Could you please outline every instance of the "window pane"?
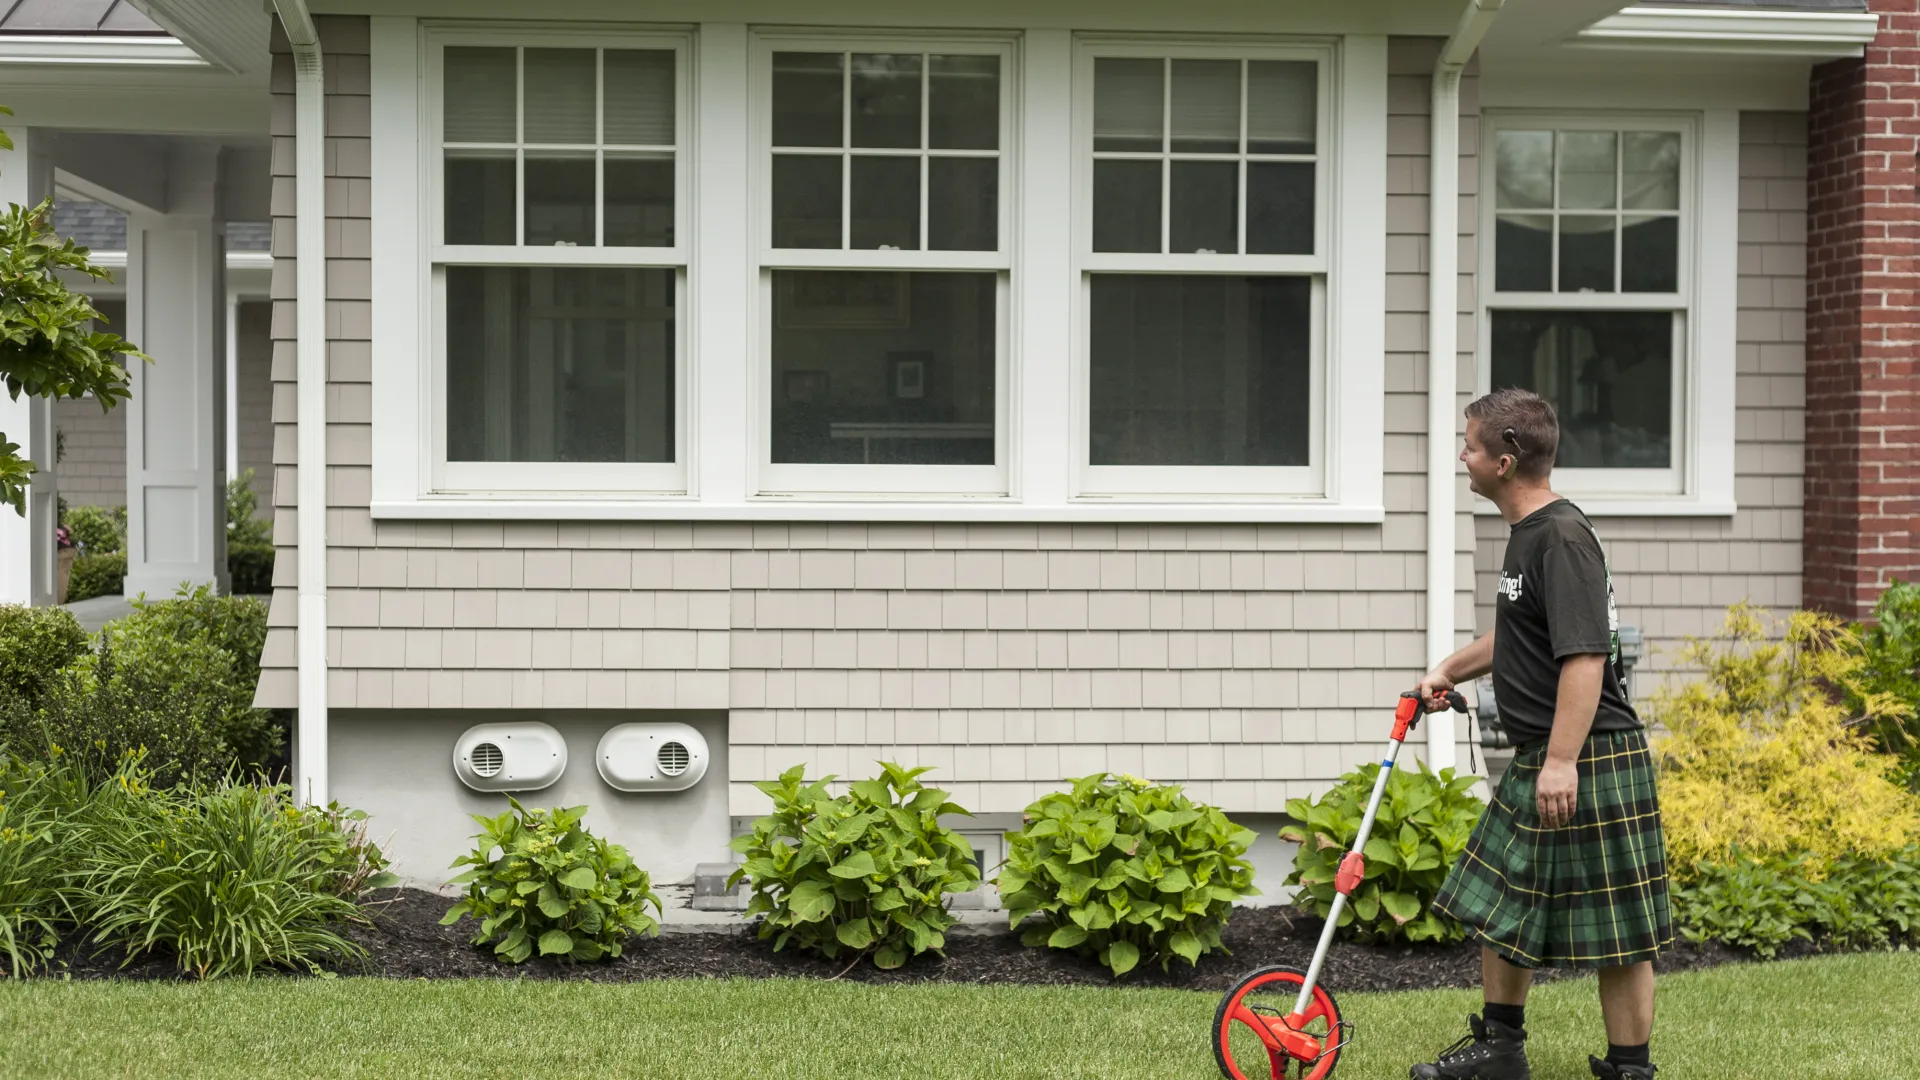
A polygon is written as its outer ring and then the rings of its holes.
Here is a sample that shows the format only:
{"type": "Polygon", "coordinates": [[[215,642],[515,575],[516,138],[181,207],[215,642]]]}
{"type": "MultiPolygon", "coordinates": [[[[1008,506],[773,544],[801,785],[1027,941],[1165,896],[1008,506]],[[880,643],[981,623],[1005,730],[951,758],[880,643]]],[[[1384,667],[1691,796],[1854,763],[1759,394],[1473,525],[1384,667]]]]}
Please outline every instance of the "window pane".
{"type": "Polygon", "coordinates": [[[876,249],[884,246],[907,250],[919,250],[920,157],[856,157],[852,159],[850,200],[851,214],[851,247],[855,249],[876,249]]]}
{"type": "Polygon", "coordinates": [[[669,462],[675,459],[675,272],[667,269],[596,269],[452,266],[447,268],[447,456],[450,461],[515,462],[669,462]]]}
{"type": "Polygon", "coordinates": [[[525,98],[525,141],[529,143],[591,144],[595,142],[596,112],[596,55],[593,49],[549,49],[527,48],[524,55],[526,85],[525,98]]]}
{"type": "Polygon", "coordinates": [[[449,244],[516,244],[516,159],[513,151],[461,150],[446,151],[444,174],[445,200],[445,242],[449,244]]]}
{"type": "Polygon", "coordinates": [[[595,186],[596,161],[592,151],[551,151],[542,153],[529,152],[525,159],[525,243],[530,246],[551,246],[557,244],[588,246],[595,244],[596,193],[595,186]]]}
{"type": "Polygon", "coordinates": [[[1090,324],[1091,463],[1095,465],[1190,466],[1297,466],[1309,464],[1311,431],[1311,281],[1305,278],[1210,275],[1097,275],[1092,276],[1090,324]]]}
{"type": "Polygon", "coordinates": [[[1558,156],[1560,173],[1559,206],[1563,209],[1613,209],[1616,205],[1616,135],[1611,132],[1592,132],[1573,131],[1558,133],[1558,156]]]}
{"type": "Polygon", "coordinates": [[[773,145],[796,147],[843,147],[844,101],[843,55],[835,53],[778,52],[773,57],[772,100],[773,145]]]}
{"type": "Polygon", "coordinates": [[[1095,62],[1095,95],[1094,150],[1099,151],[1128,152],[1158,152],[1164,149],[1164,62],[1156,59],[1099,58],[1095,62]]]}
{"type": "Polygon", "coordinates": [[[1553,133],[1544,131],[1500,131],[1496,138],[1496,208],[1501,209],[1551,209],[1553,205],[1553,133]]]}
{"type": "Polygon", "coordinates": [[[1494,388],[1514,386],[1530,389],[1551,401],[1558,412],[1561,431],[1557,465],[1569,468],[1665,468],[1673,465],[1673,317],[1672,313],[1499,311],[1492,313],[1493,350],[1491,371],[1494,388]]]}
{"type": "Polygon", "coordinates": [[[675,163],[672,154],[621,153],[608,152],[604,161],[605,243],[609,246],[673,247],[675,234],[675,163]]]}
{"type": "Polygon", "coordinates": [[[1238,253],[1238,162],[1223,162],[1176,160],[1171,162],[1170,251],[1174,253],[1238,253]]]}
{"type": "Polygon", "coordinates": [[[1172,64],[1171,149],[1177,153],[1237,153],[1240,145],[1240,96],[1241,66],[1239,61],[1199,60],[1173,60],[1172,64]]]}
{"type": "Polygon", "coordinates": [[[1590,291],[1608,293],[1615,291],[1614,265],[1616,222],[1615,217],[1566,215],[1559,218],[1559,292],[1590,291]]]}
{"type": "Polygon", "coordinates": [[[1162,163],[1157,160],[1095,160],[1094,165],[1094,250],[1100,252],[1158,252],[1162,251],[1161,230],[1162,163]]]}
{"type": "Polygon", "coordinates": [[[1247,249],[1252,254],[1313,254],[1315,241],[1315,165],[1311,163],[1250,162],[1248,166],[1247,249]]]}
{"type": "Polygon", "coordinates": [[[852,57],[852,145],[858,147],[889,148],[919,148],[921,144],[921,116],[922,56],[916,55],[855,53],[852,57]]]}
{"type": "Polygon", "coordinates": [[[1626,209],[1675,210],[1679,209],[1679,171],[1681,150],[1680,135],[1672,132],[1627,132],[1623,139],[1624,196],[1623,204],[1626,209]]]}
{"type": "Polygon", "coordinates": [[[1622,292],[1676,292],[1678,288],[1678,218],[1673,216],[1652,217],[1629,215],[1625,217],[1622,235],[1622,292]]]}
{"type": "Polygon", "coordinates": [[[1247,152],[1257,154],[1310,154],[1315,152],[1317,139],[1317,65],[1311,62],[1289,61],[1249,61],[1247,73],[1248,114],[1247,119],[1247,152]]]}
{"type": "Polygon", "coordinates": [[[773,159],[772,190],[772,243],[775,248],[841,248],[843,244],[841,221],[842,197],[842,160],[839,156],[801,155],[775,155],[773,159]]]}
{"type": "Polygon", "coordinates": [[[928,247],[932,250],[992,251],[998,249],[998,220],[997,187],[999,163],[996,158],[934,158],[928,158],[928,247]]]}
{"type": "Polygon", "coordinates": [[[1502,214],[1496,219],[1495,286],[1497,291],[1547,292],[1552,290],[1553,231],[1554,219],[1548,215],[1518,215],[1502,214]]]}
{"type": "Polygon", "coordinates": [[[676,138],[675,94],[675,56],[670,50],[605,50],[604,55],[604,141],[609,144],[645,146],[674,146],[676,138]]]}
{"type": "Polygon", "coordinates": [[[517,117],[517,62],[514,48],[447,47],[444,57],[444,139],[448,142],[512,143],[516,141],[517,117]]]}
{"type": "Polygon", "coordinates": [[[999,148],[1000,114],[1000,58],[996,56],[936,56],[930,57],[929,145],[936,149],[994,150],[999,148]]]}
{"type": "Polygon", "coordinates": [[[851,463],[958,465],[995,463],[996,275],[989,273],[937,273],[774,271],[775,314],[772,341],[772,461],[779,463],[851,463]]]}

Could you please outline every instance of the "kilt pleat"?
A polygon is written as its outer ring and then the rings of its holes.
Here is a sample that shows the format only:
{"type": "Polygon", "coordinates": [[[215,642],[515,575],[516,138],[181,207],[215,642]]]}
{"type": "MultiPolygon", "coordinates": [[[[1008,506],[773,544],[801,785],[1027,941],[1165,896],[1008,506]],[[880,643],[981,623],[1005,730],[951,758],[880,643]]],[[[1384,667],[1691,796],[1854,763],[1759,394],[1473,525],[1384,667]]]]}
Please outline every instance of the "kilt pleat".
{"type": "Polygon", "coordinates": [[[1673,941],[1665,848],[1656,793],[1655,771],[1644,730],[1593,733],[1581,752],[1576,814],[1568,826],[1551,830],[1541,827],[1536,801],[1536,783],[1547,754],[1544,742],[1519,750],[1433,903],[1433,910],[1457,920],[1506,961],[1522,967],[1601,968],[1649,961],[1673,941]]]}

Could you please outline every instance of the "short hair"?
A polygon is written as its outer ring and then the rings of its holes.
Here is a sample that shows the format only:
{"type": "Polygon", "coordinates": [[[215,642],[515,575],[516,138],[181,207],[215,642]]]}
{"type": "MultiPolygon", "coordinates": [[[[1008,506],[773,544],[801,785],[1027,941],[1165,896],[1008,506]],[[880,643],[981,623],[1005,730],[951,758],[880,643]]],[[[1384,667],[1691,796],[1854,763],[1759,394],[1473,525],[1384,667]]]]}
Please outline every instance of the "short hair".
{"type": "Polygon", "coordinates": [[[1496,390],[1472,402],[1465,410],[1466,417],[1480,422],[1481,438],[1499,453],[1514,456],[1516,475],[1538,480],[1548,478],[1556,458],[1559,436],[1557,416],[1552,404],[1533,392],[1519,388],[1510,387],[1496,390]]]}

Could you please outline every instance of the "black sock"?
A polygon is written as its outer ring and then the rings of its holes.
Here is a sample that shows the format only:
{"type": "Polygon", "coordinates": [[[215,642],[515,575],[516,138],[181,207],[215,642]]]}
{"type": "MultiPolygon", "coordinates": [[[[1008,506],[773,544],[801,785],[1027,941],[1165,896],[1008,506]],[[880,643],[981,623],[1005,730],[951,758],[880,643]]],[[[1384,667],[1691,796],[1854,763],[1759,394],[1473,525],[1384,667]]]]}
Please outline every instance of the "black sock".
{"type": "Polygon", "coordinates": [[[1514,1029],[1524,1029],[1525,1013],[1525,1005],[1509,1005],[1486,1002],[1483,1012],[1483,1019],[1501,1024],[1514,1029]]]}
{"type": "Polygon", "coordinates": [[[1651,1064],[1650,1060],[1649,1045],[1645,1043],[1629,1046],[1609,1043],[1606,1059],[1608,1063],[1617,1066],[1646,1066],[1651,1064]]]}

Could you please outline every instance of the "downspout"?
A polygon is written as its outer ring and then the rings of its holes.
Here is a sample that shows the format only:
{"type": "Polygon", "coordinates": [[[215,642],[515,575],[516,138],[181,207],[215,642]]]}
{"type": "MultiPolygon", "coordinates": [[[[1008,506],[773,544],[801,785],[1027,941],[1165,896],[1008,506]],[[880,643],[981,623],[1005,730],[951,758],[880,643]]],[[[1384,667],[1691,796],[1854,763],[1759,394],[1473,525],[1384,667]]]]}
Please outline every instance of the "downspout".
{"type": "Polygon", "coordinates": [[[295,63],[296,117],[296,400],[297,439],[296,534],[298,572],[296,794],[306,805],[324,805],[329,801],[327,612],[326,369],[325,179],[325,93],[320,38],[305,0],[272,0],[292,49],[295,63]]]}
{"type": "MultiPolygon", "coordinates": [[[[1506,0],[1469,0],[1455,31],[1443,47],[1436,63],[1431,101],[1428,344],[1428,452],[1426,607],[1428,668],[1437,665],[1455,650],[1456,534],[1457,459],[1454,439],[1458,369],[1457,347],[1460,87],[1463,72],[1506,0]]],[[[1441,711],[1428,716],[1428,763],[1437,770],[1456,766],[1456,735],[1451,711],[1441,711]]]]}

